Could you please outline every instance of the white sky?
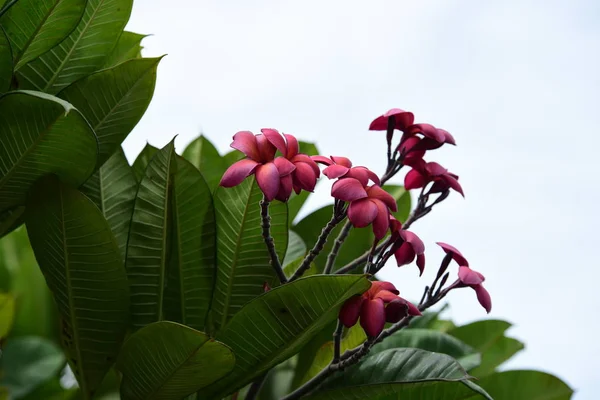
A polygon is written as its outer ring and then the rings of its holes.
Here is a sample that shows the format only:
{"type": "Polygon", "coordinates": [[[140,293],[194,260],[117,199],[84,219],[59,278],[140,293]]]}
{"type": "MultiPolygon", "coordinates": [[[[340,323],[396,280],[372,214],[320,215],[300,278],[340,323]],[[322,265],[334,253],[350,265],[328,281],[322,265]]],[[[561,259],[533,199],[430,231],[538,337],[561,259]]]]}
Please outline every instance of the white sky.
{"type": "MultiPolygon", "coordinates": [[[[600,3],[591,0],[417,1],[250,1],[137,0],[128,30],[155,35],[144,40],[145,56],[169,55],[160,64],[156,93],[147,114],[124,145],[132,159],[147,141],[162,147],[177,133],[179,150],[202,130],[224,152],[236,131],[274,127],[308,141],[316,141],[324,154],[343,155],[380,173],[384,166],[385,134],[366,130],[371,120],[393,106],[414,111],[419,122],[429,122],[453,133],[459,147],[438,149],[427,156],[460,175],[467,199],[454,195],[412,228],[427,243],[428,275],[417,280],[416,267],[388,267],[384,277],[395,282],[406,297],[418,299],[425,284],[430,282],[442,253],[433,242],[443,241],[456,245],[470,261],[472,267],[485,274],[494,305],[490,318],[503,318],[515,323],[510,333],[526,343],[527,349],[508,364],[512,368],[534,368],[556,373],[577,390],[575,400],[596,399],[600,390],[597,283],[600,277],[597,249],[600,195],[597,160],[600,88],[600,3]]],[[[462,323],[487,317],[469,288],[450,296],[453,319],[462,323]]],[[[328,185],[324,183],[309,205],[313,209],[329,201],[328,185]]]]}

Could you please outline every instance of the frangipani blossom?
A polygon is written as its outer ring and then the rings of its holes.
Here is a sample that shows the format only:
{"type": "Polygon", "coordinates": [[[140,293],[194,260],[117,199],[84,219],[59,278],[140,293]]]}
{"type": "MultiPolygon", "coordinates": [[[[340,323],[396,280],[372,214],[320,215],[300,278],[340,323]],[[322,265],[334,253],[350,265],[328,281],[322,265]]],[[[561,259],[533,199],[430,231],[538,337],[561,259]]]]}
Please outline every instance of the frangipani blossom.
{"type": "Polygon", "coordinates": [[[233,136],[233,141],[231,147],[240,151],[246,155],[246,158],[235,163],[226,170],[220,182],[220,186],[227,187],[233,187],[238,185],[247,177],[254,174],[259,187],[269,201],[273,200],[280,192],[281,180],[292,173],[296,168],[293,163],[286,159],[281,157],[274,159],[276,149],[274,145],[270,143],[264,135],[255,135],[251,132],[247,131],[240,131],[233,136]]]}
{"type": "Polygon", "coordinates": [[[422,314],[416,306],[404,299],[398,296],[399,292],[394,285],[388,282],[374,281],[370,289],[362,295],[353,297],[346,301],[342,307],[339,314],[339,318],[342,324],[348,328],[354,326],[360,319],[360,323],[366,334],[371,338],[375,338],[382,332],[386,322],[394,323],[408,315],[417,316],[422,314]]]}
{"type": "Polygon", "coordinates": [[[327,166],[322,173],[330,179],[345,178],[353,178],[358,180],[363,186],[367,186],[369,181],[370,180],[379,186],[380,182],[379,178],[376,174],[365,167],[362,166],[352,167],[352,163],[347,157],[332,156],[329,158],[322,156],[312,156],[311,158],[316,162],[327,166]]]}
{"type": "Polygon", "coordinates": [[[378,131],[387,131],[390,119],[393,119],[393,128],[403,132],[410,126],[414,123],[414,113],[406,111],[397,108],[393,108],[388,111],[382,115],[373,120],[369,126],[369,130],[378,131]]]}
{"type": "Polygon", "coordinates": [[[453,145],[456,145],[455,139],[450,133],[443,129],[437,128],[431,124],[423,123],[415,124],[408,127],[402,140],[404,141],[411,137],[416,137],[417,133],[423,136],[418,146],[418,150],[432,150],[440,147],[446,143],[453,145]]]}
{"type": "Polygon", "coordinates": [[[390,251],[394,253],[398,268],[399,267],[410,264],[416,259],[416,264],[422,276],[425,266],[425,254],[424,256],[425,247],[423,242],[417,235],[410,231],[402,229],[402,224],[392,216],[390,216],[390,226],[392,233],[392,238],[393,244],[390,251]]]}
{"type": "Polygon", "coordinates": [[[405,163],[413,168],[406,175],[404,181],[404,185],[407,190],[425,187],[429,182],[434,182],[431,193],[447,191],[451,188],[458,192],[464,197],[464,193],[462,188],[458,181],[458,176],[453,174],[436,162],[426,162],[421,159],[411,158],[410,160],[406,160],[405,163]]]}

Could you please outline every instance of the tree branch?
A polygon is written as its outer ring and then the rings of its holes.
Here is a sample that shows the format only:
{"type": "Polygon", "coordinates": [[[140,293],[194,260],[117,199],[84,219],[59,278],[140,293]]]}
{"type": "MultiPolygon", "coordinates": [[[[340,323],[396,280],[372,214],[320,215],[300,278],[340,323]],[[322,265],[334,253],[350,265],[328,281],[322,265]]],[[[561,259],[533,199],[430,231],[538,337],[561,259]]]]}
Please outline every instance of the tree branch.
{"type": "Polygon", "coordinates": [[[262,228],[262,235],[265,243],[269,252],[271,259],[271,264],[277,275],[281,283],[286,283],[287,280],[275,249],[274,239],[272,237],[270,233],[270,225],[271,218],[268,213],[269,203],[265,196],[263,199],[260,203],[261,208],[262,228]]]}
{"type": "Polygon", "coordinates": [[[341,231],[337,237],[335,241],[332,249],[328,256],[326,265],[323,274],[330,274],[338,254],[341,247],[348,235],[352,227],[352,223],[348,220],[344,225],[341,231]]]}

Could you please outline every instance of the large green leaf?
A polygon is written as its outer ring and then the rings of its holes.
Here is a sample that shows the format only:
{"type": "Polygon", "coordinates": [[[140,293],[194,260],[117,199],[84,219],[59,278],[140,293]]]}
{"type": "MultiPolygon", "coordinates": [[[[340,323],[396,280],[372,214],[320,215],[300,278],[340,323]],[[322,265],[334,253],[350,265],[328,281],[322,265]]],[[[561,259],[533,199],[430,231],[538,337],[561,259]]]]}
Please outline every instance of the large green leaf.
{"type": "Polygon", "coordinates": [[[387,400],[396,399],[429,399],[462,400],[471,393],[475,393],[473,398],[491,398],[485,391],[468,380],[469,376],[454,358],[444,354],[434,353],[419,349],[411,349],[406,348],[388,350],[368,357],[356,365],[335,376],[324,384],[318,393],[304,398],[308,400],[325,399],[331,400],[364,399],[383,399],[387,400]]]}
{"type": "Polygon", "coordinates": [[[99,165],[103,164],[116,150],[142,117],[151,101],[155,87],[157,66],[161,58],[132,59],[112,68],[95,73],[77,81],[60,92],[58,96],[68,101],[84,114],[92,126],[98,138],[99,148],[99,165]]]}
{"type": "MultiPolygon", "coordinates": [[[[212,316],[217,328],[224,326],[230,318],[251,300],[262,293],[264,282],[274,282],[275,274],[270,264],[271,260],[262,236],[260,202],[263,195],[253,177],[247,179],[241,184],[233,188],[219,187],[215,192],[214,198],[217,228],[217,273],[212,306],[212,316]]],[[[287,204],[275,201],[270,204],[269,211],[271,218],[271,235],[274,239],[279,259],[282,260],[286,250],[288,241],[287,204]]]]}
{"type": "Polygon", "coordinates": [[[0,341],[7,336],[9,332],[12,327],[13,322],[15,313],[15,300],[14,296],[9,293],[0,292],[0,341]]]}
{"type": "Polygon", "coordinates": [[[93,131],[82,115],[68,103],[52,96],[41,93],[24,91],[13,91],[0,96],[0,174],[0,211],[7,210],[17,205],[24,204],[26,195],[32,184],[41,176],[51,173],[58,175],[62,180],[76,186],[84,182],[92,173],[96,165],[97,149],[96,139],[93,131]]]}
{"type": "Polygon", "coordinates": [[[305,256],[307,251],[306,245],[302,239],[298,234],[293,231],[289,231],[289,236],[287,250],[284,258],[283,265],[285,266],[296,260],[305,256]]]}
{"type": "Polygon", "coordinates": [[[448,333],[476,349],[477,352],[481,353],[481,364],[476,368],[470,371],[473,376],[482,377],[494,372],[496,368],[515,354],[524,348],[523,343],[515,339],[507,337],[503,334],[512,325],[506,321],[498,320],[483,320],[455,328],[448,333]]]}
{"type": "Polygon", "coordinates": [[[27,205],[26,224],[33,249],[47,283],[52,292],[62,318],[62,343],[70,365],[86,399],[93,393],[114,361],[126,331],[129,313],[129,295],[126,276],[119,250],[109,225],[98,208],[82,193],[61,183],[55,175],[49,175],[41,180],[34,186],[27,205]]]}
{"type": "Polygon", "coordinates": [[[180,399],[206,386],[229,373],[235,364],[234,355],[228,347],[211,339],[208,335],[185,326],[170,322],[157,322],[144,327],[132,335],[125,343],[117,361],[117,368],[124,374],[121,389],[122,400],[169,400],[180,399]]]}
{"type": "Polygon", "coordinates": [[[133,0],[88,0],[83,16],[73,32],[56,46],[38,58],[20,68],[17,74],[18,81],[21,88],[32,89],[54,94],[75,81],[98,70],[102,67],[117,41],[130,16],[133,0]]]}
{"type": "Polygon", "coordinates": [[[149,35],[144,35],[126,31],[124,31],[119,38],[117,43],[111,54],[107,59],[104,66],[105,68],[109,68],[126,61],[133,59],[141,58],[141,49],[142,51],[141,41],[149,35]]]}
{"type": "Polygon", "coordinates": [[[8,91],[11,85],[13,72],[12,52],[11,49],[10,44],[1,25],[0,28],[0,93],[8,91]]]}
{"type": "Polygon", "coordinates": [[[129,165],[121,147],[88,179],[80,190],[90,198],[98,207],[108,221],[117,242],[121,251],[121,255],[123,260],[125,259],[126,248],[129,229],[135,196],[137,191],[137,183],[132,169],[129,165]]]}
{"type": "Polygon", "coordinates": [[[0,386],[6,386],[12,398],[18,399],[26,396],[47,380],[56,375],[64,365],[65,357],[60,349],[51,342],[45,339],[38,337],[31,336],[27,337],[15,338],[7,341],[0,358],[0,382],[0,386]]]}
{"type": "Polygon", "coordinates": [[[135,201],[129,232],[126,260],[126,266],[131,294],[132,323],[135,328],[140,328],[146,325],[163,319],[164,291],[166,285],[167,273],[169,238],[169,191],[172,186],[172,177],[175,161],[174,144],[172,140],[168,145],[156,153],[146,168],[145,173],[139,185],[135,201]]]}
{"type": "Polygon", "coordinates": [[[205,322],[211,302],[216,263],[216,232],[214,209],[210,189],[198,170],[185,159],[178,157],[176,161],[177,170],[173,177],[174,188],[171,192],[171,240],[170,259],[168,264],[167,283],[165,294],[165,315],[167,319],[179,322],[198,330],[204,330],[205,322]]]}
{"type": "MultiPolygon", "coordinates": [[[[486,377],[477,382],[482,387],[496,400],[515,400],[519,399],[536,400],[570,400],[574,391],[565,383],[555,376],[540,371],[522,370],[516,370],[497,373],[486,377]]],[[[466,397],[464,399],[473,399],[476,397],[466,397]]]]}
{"type": "Polygon", "coordinates": [[[228,166],[223,158],[214,146],[205,136],[202,135],[189,144],[182,153],[183,157],[192,163],[195,167],[199,169],[213,192],[218,185],[223,174],[228,166]]]}
{"type": "Polygon", "coordinates": [[[86,0],[20,0],[9,11],[0,18],[0,23],[5,30],[11,44],[13,51],[14,65],[16,70],[53,48],[70,35],[81,20],[86,4],[86,0]]]}
{"type": "Polygon", "coordinates": [[[134,162],[132,166],[135,176],[139,183],[143,177],[148,164],[152,158],[159,150],[159,149],[147,143],[140,153],[139,153],[134,162]]]}
{"type": "Polygon", "coordinates": [[[363,292],[370,287],[370,282],[363,276],[316,276],[304,278],[275,288],[250,302],[238,312],[216,338],[230,347],[236,356],[236,362],[233,372],[198,395],[202,398],[220,398],[239,389],[274,366],[294,355],[305,344],[326,325],[335,319],[343,302],[352,296],[363,292]]]}
{"type": "Polygon", "coordinates": [[[24,206],[19,206],[0,212],[0,238],[5,236],[12,232],[23,224],[24,220],[23,219],[25,208],[24,206]]]}
{"type": "MultiPolygon", "coordinates": [[[[291,226],[298,214],[304,205],[311,192],[303,191],[298,195],[293,192],[292,197],[288,200],[289,216],[289,222],[291,226]]],[[[301,141],[299,141],[299,149],[300,153],[306,154],[311,156],[319,154],[318,150],[315,144],[301,141]]]]}

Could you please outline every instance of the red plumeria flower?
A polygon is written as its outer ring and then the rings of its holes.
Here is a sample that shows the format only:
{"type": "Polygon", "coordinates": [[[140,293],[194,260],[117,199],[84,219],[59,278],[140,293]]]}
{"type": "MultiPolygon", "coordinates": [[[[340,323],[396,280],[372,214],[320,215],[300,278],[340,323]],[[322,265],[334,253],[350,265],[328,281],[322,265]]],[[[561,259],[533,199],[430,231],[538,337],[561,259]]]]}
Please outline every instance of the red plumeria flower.
{"type": "Polygon", "coordinates": [[[391,240],[393,244],[390,251],[393,252],[397,262],[397,266],[399,267],[410,264],[416,259],[416,264],[422,276],[425,266],[425,254],[424,256],[425,246],[421,239],[414,233],[406,230],[402,230],[402,223],[390,215],[390,227],[392,234],[391,240]]]}
{"type": "Polygon", "coordinates": [[[410,160],[405,160],[405,164],[409,165],[413,168],[406,174],[404,181],[405,187],[408,190],[425,187],[428,183],[433,182],[431,193],[442,192],[451,188],[458,192],[464,197],[464,193],[462,188],[458,181],[458,176],[450,172],[439,164],[435,162],[426,162],[419,158],[410,158],[410,160]]]}
{"type": "Polygon", "coordinates": [[[279,200],[286,201],[290,197],[292,188],[298,195],[302,189],[313,193],[318,178],[320,177],[320,171],[318,165],[308,155],[299,153],[299,145],[297,140],[293,135],[285,134],[281,135],[276,129],[262,129],[261,131],[272,145],[274,145],[281,153],[285,159],[292,163],[295,167],[291,174],[282,177],[280,191],[277,197],[279,200]]]}
{"type": "Polygon", "coordinates": [[[269,201],[273,200],[279,193],[281,184],[281,179],[286,176],[291,174],[296,168],[290,161],[282,157],[274,158],[276,150],[275,146],[269,142],[264,135],[255,135],[251,132],[247,131],[240,131],[233,136],[233,141],[231,147],[245,154],[246,158],[235,163],[226,170],[220,182],[220,186],[227,187],[233,187],[239,185],[244,179],[253,174],[255,175],[258,185],[266,197],[269,201]]]}
{"type": "Polygon", "coordinates": [[[371,122],[368,130],[379,131],[386,131],[388,128],[389,119],[393,118],[394,128],[403,132],[410,126],[414,123],[414,116],[412,112],[405,111],[397,108],[393,108],[388,111],[371,122]]]}
{"type": "Polygon", "coordinates": [[[437,128],[431,124],[423,123],[415,124],[410,126],[405,130],[405,134],[401,142],[407,141],[409,137],[415,137],[419,134],[423,136],[417,147],[420,150],[432,150],[440,147],[446,143],[453,145],[457,145],[454,138],[447,130],[437,128]]]}
{"type": "Polygon", "coordinates": [[[372,185],[365,188],[357,179],[351,178],[342,178],[335,182],[332,187],[331,195],[339,200],[351,202],[348,208],[348,218],[355,227],[362,228],[371,224],[377,241],[384,237],[389,227],[390,210],[397,211],[397,204],[394,198],[378,185],[372,185]]]}
{"type": "Polygon", "coordinates": [[[332,156],[329,158],[322,156],[312,156],[311,158],[316,162],[327,166],[322,173],[330,179],[345,178],[353,178],[358,180],[363,186],[363,187],[368,185],[368,181],[370,180],[376,184],[380,185],[379,177],[373,172],[362,166],[352,167],[352,163],[347,157],[332,156]]]}
{"type": "Polygon", "coordinates": [[[440,242],[436,243],[448,254],[451,255],[452,259],[459,264],[458,280],[450,286],[458,288],[461,287],[471,287],[476,293],[477,298],[481,306],[485,309],[488,314],[491,311],[492,305],[491,297],[488,291],[484,288],[482,284],[485,280],[485,277],[480,273],[471,269],[468,262],[464,256],[454,247],[445,243],[440,242]]]}
{"type": "Polygon", "coordinates": [[[360,317],[360,323],[366,334],[371,338],[375,338],[382,332],[386,322],[397,322],[404,317],[408,315],[415,316],[422,315],[416,306],[404,299],[398,296],[399,292],[394,285],[388,282],[374,281],[370,289],[362,295],[353,297],[346,301],[342,307],[339,314],[339,319],[345,327],[349,328],[355,325],[360,317]]]}

